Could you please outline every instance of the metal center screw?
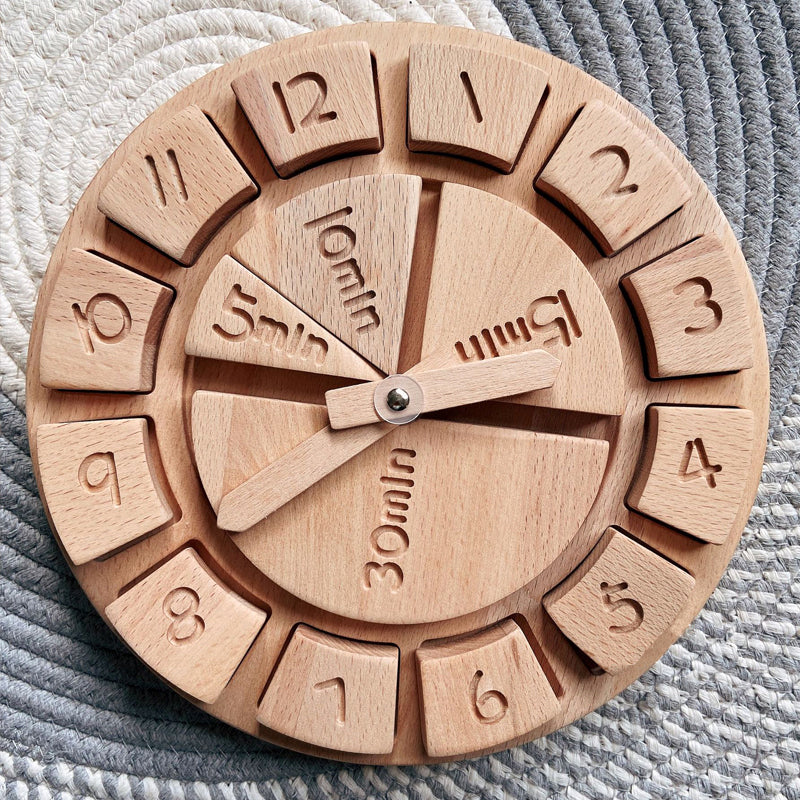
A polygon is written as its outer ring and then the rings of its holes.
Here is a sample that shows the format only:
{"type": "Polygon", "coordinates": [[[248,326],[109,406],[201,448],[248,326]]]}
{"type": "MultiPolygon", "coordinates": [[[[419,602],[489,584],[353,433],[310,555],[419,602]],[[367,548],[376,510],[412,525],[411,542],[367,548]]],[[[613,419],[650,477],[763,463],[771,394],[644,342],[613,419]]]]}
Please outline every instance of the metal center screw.
{"type": "Polygon", "coordinates": [[[388,406],[391,410],[399,412],[406,409],[410,402],[410,396],[403,388],[393,388],[388,392],[386,400],[388,406]]]}

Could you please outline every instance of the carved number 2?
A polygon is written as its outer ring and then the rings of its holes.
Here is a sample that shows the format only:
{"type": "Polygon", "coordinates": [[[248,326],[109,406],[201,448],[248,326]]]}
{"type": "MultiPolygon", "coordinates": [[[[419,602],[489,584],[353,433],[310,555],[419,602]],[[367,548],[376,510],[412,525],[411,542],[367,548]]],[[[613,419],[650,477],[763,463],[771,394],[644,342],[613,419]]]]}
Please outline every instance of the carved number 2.
{"type": "MultiPolygon", "coordinates": [[[[287,89],[293,90],[304,83],[312,83],[316,91],[316,96],[310,109],[300,121],[299,128],[305,128],[317,124],[335,120],[337,116],[336,111],[322,111],[328,92],[328,87],[324,78],[316,72],[306,72],[292,78],[286,82],[287,89]]],[[[282,109],[287,127],[290,133],[294,134],[298,127],[290,110],[281,84],[277,81],[273,83],[273,88],[276,98],[282,109]]]]}
{"type": "Polygon", "coordinates": [[[616,177],[603,192],[604,196],[628,195],[637,192],[639,187],[636,183],[623,184],[630,168],[630,158],[626,150],[620,146],[613,145],[601,148],[591,154],[590,158],[595,159],[611,155],[617,157],[621,170],[616,177]]]}

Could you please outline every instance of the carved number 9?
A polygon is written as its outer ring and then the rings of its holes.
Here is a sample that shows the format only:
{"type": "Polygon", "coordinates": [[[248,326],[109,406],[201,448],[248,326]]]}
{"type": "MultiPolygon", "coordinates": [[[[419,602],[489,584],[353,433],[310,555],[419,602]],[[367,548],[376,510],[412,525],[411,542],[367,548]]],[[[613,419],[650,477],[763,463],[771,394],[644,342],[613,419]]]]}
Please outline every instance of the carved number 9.
{"type": "Polygon", "coordinates": [[[177,646],[191,643],[203,634],[205,627],[204,619],[196,613],[199,607],[199,595],[193,589],[186,587],[179,587],[169,592],[165,597],[162,608],[164,615],[172,621],[167,630],[167,638],[170,643],[177,646]]]}
{"type": "Polygon", "coordinates": [[[502,719],[507,714],[508,704],[506,696],[501,692],[493,689],[487,690],[479,694],[479,685],[484,675],[483,671],[477,670],[474,675],[470,684],[470,696],[473,714],[481,724],[492,724],[502,719]]]}

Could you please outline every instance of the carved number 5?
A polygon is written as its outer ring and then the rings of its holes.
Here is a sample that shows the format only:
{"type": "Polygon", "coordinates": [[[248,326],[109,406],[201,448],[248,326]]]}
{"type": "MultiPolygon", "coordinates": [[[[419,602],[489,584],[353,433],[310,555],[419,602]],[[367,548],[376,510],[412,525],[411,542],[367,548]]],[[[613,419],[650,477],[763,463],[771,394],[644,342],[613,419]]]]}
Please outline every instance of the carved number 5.
{"type": "MultiPolygon", "coordinates": [[[[335,120],[337,116],[336,111],[321,112],[328,94],[328,87],[324,78],[316,72],[306,72],[292,78],[286,82],[287,88],[292,90],[305,83],[312,83],[316,91],[316,95],[312,106],[299,123],[299,128],[305,128],[313,125],[335,120]]],[[[290,110],[281,83],[276,81],[272,84],[275,96],[283,111],[287,127],[290,133],[294,134],[298,127],[290,110]]]]}
{"type": "Polygon", "coordinates": [[[644,619],[644,610],[642,604],[630,597],[618,598],[619,593],[628,590],[628,583],[624,581],[614,585],[610,585],[605,582],[601,582],[600,587],[604,603],[608,606],[609,610],[614,612],[627,606],[633,611],[633,620],[623,625],[610,625],[609,630],[615,633],[629,633],[640,627],[644,619]]]}
{"type": "Polygon", "coordinates": [[[707,279],[700,277],[696,277],[686,280],[674,287],[673,294],[680,295],[685,291],[695,286],[699,286],[703,295],[694,301],[694,308],[707,308],[713,313],[713,317],[707,324],[700,326],[687,326],[684,333],[691,334],[696,334],[709,333],[717,329],[721,323],[723,314],[720,305],[714,301],[710,299],[712,295],[712,288],[711,284],[707,279]]]}
{"type": "Polygon", "coordinates": [[[216,334],[229,341],[241,341],[246,339],[254,332],[254,321],[251,315],[243,308],[235,306],[233,302],[245,303],[251,306],[257,304],[257,298],[248,295],[243,292],[240,284],[235,284],[230,291],[223,302],[222,310],[231,314],[242,320],[245,328],[237,332],[232,332],[215,323],[211,328],[216,334]]]}
{"type": "Polygon", "coordinates": [[[479,685],[484,675],[483,671],[477,670],[474,675],[470,684],[470,696],[473,714],[483,724],[492,724],[502,719],[507,714],[508,704],[506,696],[501,692],[493,689],[487,690],[479,694],[479,685]]]}

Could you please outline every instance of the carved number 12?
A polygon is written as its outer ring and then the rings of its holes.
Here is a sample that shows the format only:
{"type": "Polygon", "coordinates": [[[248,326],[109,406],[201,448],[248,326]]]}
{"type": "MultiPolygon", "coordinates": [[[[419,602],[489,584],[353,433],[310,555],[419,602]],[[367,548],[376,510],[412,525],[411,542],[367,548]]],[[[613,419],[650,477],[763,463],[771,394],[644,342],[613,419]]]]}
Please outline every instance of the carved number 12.
{"type": "MultiPolygon", "coordinates": [[[[286,88],[293,90],[303,84],[312,84],[317,92],[312,106],[300,121],[299,128],[305,128],[337,119],[336,111],[322,111],[328,92],[328,87],[324,78],[316,72],[306,72],[292,78],[286,82],[286,88]]],[[[282,110],[289,133],[294,134],[298,127],[292,114],[281,84],[276,81],[272,85],[277,100],[282,110]]]]}

